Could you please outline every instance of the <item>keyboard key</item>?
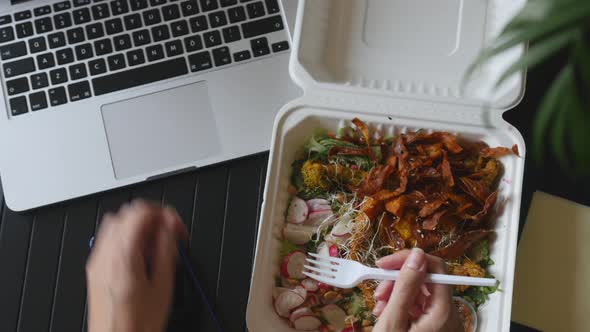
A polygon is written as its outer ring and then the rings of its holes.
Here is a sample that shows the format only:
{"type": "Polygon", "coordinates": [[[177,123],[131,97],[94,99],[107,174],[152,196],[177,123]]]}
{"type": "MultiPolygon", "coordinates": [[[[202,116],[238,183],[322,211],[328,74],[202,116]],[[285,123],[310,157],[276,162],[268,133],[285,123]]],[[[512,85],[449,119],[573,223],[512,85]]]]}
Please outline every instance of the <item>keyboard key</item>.
{"type": "Polygon", "coordinates": [[[229,26],[231,27],[224,28],[222,31],[225,43],[228,43],[242,39],[241,38],[240,29],[236,26],[229,26]]]}
{"type": "Polygon", "coordinates": [[[73,11],[73,15],[74,23],[77,24],[83,24],[88,22],[91,21],[91,16],[90,9],[88,8],[81,8],[73,11]]]}
{"type": "Polygon", "coordinates": [[[75,44],[81,42],[85,40],[84,30],[81,28],[75,28],[67,31],[68,43],[71,44],[75,44]]]}
{"type": "Polygon", "coordinates": [[[134,44],[136,47],[145,45],[151,43],[149,30],[145,29],[137,31],[136,31],[132,33],[134,44]]]}
{"type": "Polygon", "coordinates": [[[155,44],[157,45],[153,45],[146,48],[147,59],[151,62],[159,60],[164,58],[164,50],[162,46],[163,45],[155,44]]]}
{"type": "Polygon", "coordinates": [[[226,7],[230,6],[235,5],[237,4],[237,0],[220,0],[220,3],[222,7],[226,7]]]}
{"type": "Polygon", "coordinates": [[[33,93],[29,95],[29,101],[31,106],[31,110],[33,111],[37,111],[48,107],[46,95],[44,91],[40,91],[40,92],[33,93]]]}
{"type": "Polygon", "coordinates": [[[162,25],[151,28],[153,39],[156,43],[157,42],[169,39],[170,38],[170,34],[169,29],[167,25],[162,25]]]}
{"type": "Polygon", "coordinates": [[[51,106],[56,106],[61,105],[67,103],[67,101],[66,92],[64,87],[56,87],[58,88],[51,89],[48,91],[49,97],[49,99],[51,106]]]}
{"type": "Polygon", "coordinates": [[[128,49],[132,47],[130,35],[123,35],[117,36],[113,38],[115,49],[116,51],[120,51],[128,49]]]}
{"type": "Polygon", "coordinates": [[[144,9],[148,7],[148,5],[147,0],[131,0],[131,6],[132,10],[136,11],[144,9]]]}
{"type": "Polygon", "coordinates": [[[106,63],[104,59],[100,58],[88,62],[88,65],[90,73],[93,76],[105,73],[107,71],[106,67],[106,63]]]}
{"type": "Polygon", "coordinates": [[[129,65],[130,66],[134,66],[139,65],[145,63],[145,58],[142,49],[137,49],[139,50],[134,50],[127,52],[127,61],[129,65]]]}
{"type": "Polygon", "coordinates": [[[22,114],[29,112],[28,111],[27,101],[25,96],[21,96],[14,98],[9,101],[11,113],[14,116],[22,114]]]}
{"type": "Polygon", "coordinates": [[[221,47],[212,50],[213,57],[215,65],[216,66],[220,66],[228,64],[230,64],[232,60],[231,59],[231,55],[229,49],[229,47],[221,47]]]}
{"type": "Polygon", "coordinates": [[[44,37],[38,37],[29,40],[29,47],[30,53],[36,53],[41,52],[46,50],[47,48],[46,42],[44,37]]]}
{"type": "Polygon", "coordinates": [[[68,1],[64,1],[62,2],[56,3],[53,5],[54,9],[55,12],[66,10],[71,8],[71,3],[68,1]]]}
{"type": "Polygon", "coordinates": [[[110,72],[111,71],[113,71],[125,68],[125,59],[123,55],[124,54],[117,54],[108,57],[107,60],[110,72]]]}
{"type": "Polygon", "coordinates": [[[189,65],[191,72],[195,72],[204,70],[209,69],[213,67],[213,65],[209,51],[203,51],[205,52],[201,52],[189,55],[189,65]]]}
{"type": "Polygon", "coordinates": [[[140,14],[132,14],[124,17],[124,21],[126,30],[133,30],[142,27],[141,17],[140,14]]]}
{"type": "MultiPolygon", "coordinates": [[[[7,60],[26,55],[27,51],[26,45],[24,41],[19,41],[21,42],[16,42],[11,44],[5,45],[0,47],[0,56],[2,60],[7,60]]],[[[36,52],[31,47],[31,53],[36,52]]],[[[31,46],[31,39],[29,43],[31,46]]],[[[42,37],[40,39],[44,41],[42,37]]],[[[39,50],[42,51],[44,50],[39,50]]]]}
{"type": "Polygon", "coordinates": [[[101,40],[95,41],[94,46],[96,55],[99,56],[112,53],[113,49],[112,44],[110,39],[103,39],[101,40]]]}
{"type": "Polygon", "coordinates": [[[65,48],[67,49],[62,49],[57,51],[56,54],[58,65],[62,65],[74,62],[74,56],[73,52],[71,48],[65,48]]]}
{"type": "Polygon", "coordinates": [[[257,57],[266,55],[270,53],[270,49],[266,37],[263,37],[259,38],[250,40],[251,44],[252,50],[254,57],[257,57]]]}
{"type": "Polygon", "coordinates": [[[86,26],[86,30],[87,36],[89,40],[103,37],[105,35],[102,23],[98,23],[91,24],[86,26]]]}
{"type": "Polygon", "coordinates": [[[50,75],[51,83],[52,85],[56,85],[64,83],[68,81],[67,70],[64,68],[60,68],[50,71],[50,75]]]}
{"type": "Polygon", "coordinates": [[[15,21],[19,21],[29,19],[32,17],[31,11],[29,10],[25,10],[27,11],[22,11],[14,14],[15,21]]]}
{"type": "Polygon", "coordinates": [[[6,81],[7,91],[8,95],[13,95],[18,94],[29,91],[30,90],[28,80],[26,77],[21,77],[23,78],[19,78],[12,80],[6,81]]]}
{"type": "Polygon", "coordinates": [[[35,71],[36,67],[33,58],[24,58],[26,59],[17,60],[12,62],[4,63],[3,68],[4,76],[7,78],[17,76],[35,71]]]}
{"type": "Polygon", "coordinates": [[[102,19],[107,18],[110,16],[109,8],[107,4],[106,3],[104,4],[99,4],[91,7],[92,12],[94,20],[98,20],[102,19]]]}
{"type": "Polygon", "coordinates": [[[203,12],[214,10],[219,8],[219,4],[218,6],[217,0],[200,0],[201,8],[203,12]]]}
{"type": "Polygon", "coordinates": [[[91,58],[94,56],[92,46],[90,43],[85,43],[87,44],[82,44],[75,47],[75,51],[77,60],[79,61],[91,58]]]}
{"type": "Polygon", "coordinates": [[[154,9],[143,12],[143,16],[146,27],[147,26],[160,23],[161,22],[161,18],[160,11],[157,9],[154,9]]]}
{"type": "Polygon", "coordinates": [[[113,18],[115,19],[107,20],[105,23],[106,31],[108,35],[111,35],[120,33],[124,31],[123,27],[123,23],[121,19],[119,18],[113,18]]]}
{"type": "Polygon", "coordinates": [[[278,31],[284,29],[284,26],[280,15],[274,16],[258,20],[244,23],[242,25],[243,34],[244,38],[249,38],[257,36],[271,32],[278,31]]]}
{"type": "Polygon", "coordinates": [[[9,26],[7,27],[0,28],[0,43],[4,43],[5,42],[14,40],[14,31],[12,27],[9,26]]]}
{"type": "Polygon", "coordinates": [[[69,66],[70,79],[74,80],[81,79],[86,77],[88,76],[86,67],[84,63],[78,63],[80,64],[76,64],[69,66]]]}
{"type": "Polygon", "coordinates": [[[136,68],[121,72],[99,77],[92,80],[92,85],[94,88],[94,92],[97,96],[134,87],[159,81],[168,79],[187,74],[188,72],[184,58],[177,58],[166,61],[155,63],[147,66],[136,68]]]}
{"type": "Polygon", "coordinates": [[[150,5],[152,6],[156,6],[160,5],[165,4],[167,0],[150,0],[150,5]]]}
{"type": "Polygon", "coordinates": [[[184,19],[179,21],[173,22],[171,25],[172,35],[175,37],[183,36],[188,34],[189,32],[189,28],[187,23],[184,19]]]}
{"type": "Polygon", "coordinates": [[[12,23],[12,17],[9,15],[2,15],[4,16],[0,16],[0,25],[4,25],[7,24],[12,23]]]}
{"type": "Polygon", "coordinates": [[[45,69],[50,68],[55,66],[55,59],[53,54],[51,53],[46,53],[37,56],[37,61],[38,69],[45,69]]]}
{"type": "Polygon", "coordinates": [[[207,22],[206,17],[201,15],[201,16],[194,17],[190,19],[190,23],[192,31],[194,33],[206,30],[208,29],[208,25],[207,22]]]}
{"type": "Polygon", "coordinates": [[[78,7],[86,5],[89,5],[91,2],[91,0],[73,0],[74,6],[74,7],[78,7]]]}
{"type": "Polygon", "coordinates": [[[172,41],[168,42],[165,45],[166,52],[168,57],[171,57],[183,54],[183,49],[181,41],[177,40],[172,41]]]}
{"type": "Polygon", "coordinates": [[[182,13],[184,17],[188,17],[199,13],[198,4],[197,6],[196,0],[192,0],[190,1],[185,1],[181,3],[181,5],[182,13]]]}
{"type": "Polygon", "coordinates": [[[277,0],[265,0],[267,12],[270,14],[278,13],[280,12],[280,8],[278,3],[277,0]]]}
{"type": "Polygon", "coordinates": [[[224,11],[218,11],[209,14],[209,21],[211,25],[212,28],[214,28],[222,26],[227,25],[227,19],[224,11]]]}
{"type": "Polygon", "coordinates": [[[290,49],[289,48],[289,43],[286,41],[283,41],[275,43],[272,44],[272,49],[274,53],[279,52],[290,49]]]}
{"type": "Polygon", "coordinates": [[[257,2],[246,4],[246,8],[250,19],[260,17],[265,15],[263,3],[260,1],[257,2]]]}
{"type": "Polygon", "coordinates": [[[207,48],[219,45],[222,43],[221,38],[221,34],[216,30],[212,30],[214,31],[210,31],[203,34],[204,41],[207,48]]]}
{"type": "Polygon", "coordinates": [[[180,10],[177,4],[173,4],[166,6],[162,7],[163,16],[165,21],[169,21],[174,20],[180,18],[180,10]]]}
{"type": "Polygon", "coordinates": [[[127,0],[115,0],[110,3],[111,7],[111,11],[113,15],[121,15],[126,13],[129,12],[129,7],[127,3],[127,0]]]}
{"type": "Polygon", "coordinates": [[[70,13],[68,12],[64,12],[66,13],[61,13],[54,16],[54,20],[55,28],[58,29],[63,29],[72,26],[72,18],[70,13]]]}
{"type": "Polygon", "coordinates": [[[51,13],[51,6],[47,5],[45,6],[39,7],[34,9],[34,15],[37,16],[41,16],[46,15],[51,13]]]}
{"type": "Polygon", "coordinates": [[[44,88],[48,86],[49,84],[49,79],[46,73],[39,73],[31,76],[31,79],[30,77],[32,87],[34,90],[44,88]]]}
{"type": "Polygon", "coordinates": [[[185,38],[184,41],[185,47],[187,52],[193,52],[199,50],[203,48],[203,44],[202,43],[201,38],[199,35],[195,35],[185,38]]]}
{"type": "Polygon", "coordinates": [[[234,53],[233,58],[234,56],[234,61],[237,62],[247,60],[251,58],[251,56],[250,51],[246,50],[244,51],[242,51],[234,53]]]}
{"type": "Polygon", "coordinates": [[[245,20],[246,16],[245,11],[243,7],[239,6],[240,7],[235,7],[228,9],[229,22],[233,23],[240,22],[245,20]]]}
{"type": "Polygon", "coordinates": [[[66,45],[66,38],[64,33],[62,32],[56,32],[58,33],[54,33],[47,36],[49,42],[49,46],[51,49],[56,48],[62,47],[66,45]]]}
{"type": "Polygon", "coordinates": [[[181,57],[149,65],[96,78],[92,80],[94,91],[97,96],[134,87],[184,75],[188,73],[185,59],[181,57]]]}
{"type": "Polygon", "coordinates": [[[77,101],[85,99],[91,97],[92,93],[91,95],[90,85],[88,81],[82,81],[84,82],[75,83],[68,86],[68,92],[70,97],[70,101],[74,102],[77,101]]]}
{"type": "Polygon", "coordinates": [[[16,28],[17,36],[20,38],[25,38],[33,35],[34,34],[33,25],[31,22],[25,22],[23,23],[18,24],[14,27],[16,28]]]}
{"type": "Polygon", "coordinates": [[[35,20],[35,26],[37,34],[45,33],[53,30],[53,25],[50,17],[45,17],[35,20]]]}

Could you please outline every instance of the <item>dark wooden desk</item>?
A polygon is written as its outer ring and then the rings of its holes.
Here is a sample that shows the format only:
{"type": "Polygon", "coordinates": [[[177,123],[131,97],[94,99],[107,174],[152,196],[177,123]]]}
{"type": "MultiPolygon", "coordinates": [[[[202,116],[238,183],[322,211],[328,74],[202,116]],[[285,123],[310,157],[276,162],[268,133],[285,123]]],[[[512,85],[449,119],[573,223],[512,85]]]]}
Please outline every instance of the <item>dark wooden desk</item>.
{"type": "MultiPolygon", "coordinates": [[[[175,206],[190,230],[191,237],[190,250],[199,277],[226,331],[245,331],[245,315],[256,233],[268,154],[262,154],[198,170],[194,172],[97,195],[25,213],[14,213],[5,207],[0,190],[1,215],[0,226],[0,332],[55,331],[86,331],[86,299],[84,265],[89,252],[88,241],[95,232],[103,215],[107,212],[116,210],[121,204],[135,197],[141,197],[175,206]]],[[[566,177],[549,164],[544,164],[543,168],[552,172],[550,176],[538,176],[541,172],[527,159],[521,218],[523,226],[533,191],[540,189],[589,205],[590,195],[579,185],[574,185],[576,180],[566,177]]],[[[191,288],[183,273],[178,273],[174,306],[169,331],[213,331],[212,325],[200,301],[191,288]]],[[[527,93],[521,105],[505,114],[506,119],[520,128],[529,146],[532,115],[560,61],[556,60],[530,73],[527,93]]],[[[512,331],[531,331],[515,324],[512,331]]]]}

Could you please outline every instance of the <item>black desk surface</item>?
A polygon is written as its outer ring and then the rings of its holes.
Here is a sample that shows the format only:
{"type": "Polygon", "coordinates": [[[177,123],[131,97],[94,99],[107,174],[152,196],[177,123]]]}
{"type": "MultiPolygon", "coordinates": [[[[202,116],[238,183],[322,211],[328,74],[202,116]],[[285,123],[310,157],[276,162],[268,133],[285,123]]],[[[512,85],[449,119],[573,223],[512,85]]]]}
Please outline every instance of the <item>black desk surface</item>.
{"type": "MultiPolygon", "coordinates": [[[[246,331],[245,315],[261,200],[268,154],[261,154],[201,169],[194,172],[97,195],[24,213],[15,213],[5,207],[0,190],[1,213],[0,228],[0,331],[86,331],[86,298],[84,265],[89,252],[88,241],[95,232],[103,214],[118,208],[123,203],[137,196],[175,206],[188,226],[191,236],[190,251],[200,279],[211,302],[226,331],[246,331]]],[[[532,194],[536,190],[543,190],[589,205],[590,195],[579,185],[573,186],[575,180],[557,172],[550,162],[543,166],[552,176],[544,176],[531,161],[527,159],[521,217],[521,227],[526,217],[532,194]]],[[[182,273],[178,273],[174,307],[170,322],[170,331],[213,331],[201,302],[182,273]]],[[[505,118],[519,128],[530,147],[530,130],[533,113],[557,67],[557,60],[529,73],[526,97],[517,108],[506,113],[505,118]]],[[[512,331],[531,331],[515,324],[512,331]]]]}

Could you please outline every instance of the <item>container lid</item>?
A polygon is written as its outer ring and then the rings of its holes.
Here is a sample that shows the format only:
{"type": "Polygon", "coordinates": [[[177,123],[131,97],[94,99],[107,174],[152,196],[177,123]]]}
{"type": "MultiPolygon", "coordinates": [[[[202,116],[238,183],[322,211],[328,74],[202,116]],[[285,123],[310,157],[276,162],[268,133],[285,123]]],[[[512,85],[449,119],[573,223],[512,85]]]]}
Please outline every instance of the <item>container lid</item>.
{"type": "Polygon", "coordinates": [[[336,0],[312,1],[300,0],[293,42],[293,52],[290,65],[291,76],[306,92],[332,90],[366,95],[377,94],[395,97],[467,105],[473,105],[475,109],[495,109],[503,111],[513,107],[520,101],[524,90],[524,73],[516,74],[495,90],[494,86],[502,72],[524,52],[524,45],[513,48],[495,58],[475,73],[467,85],[461,88],[465,72],[487,42],[499,34],[502,28],[524,4],[525,0],[336,0]]]}

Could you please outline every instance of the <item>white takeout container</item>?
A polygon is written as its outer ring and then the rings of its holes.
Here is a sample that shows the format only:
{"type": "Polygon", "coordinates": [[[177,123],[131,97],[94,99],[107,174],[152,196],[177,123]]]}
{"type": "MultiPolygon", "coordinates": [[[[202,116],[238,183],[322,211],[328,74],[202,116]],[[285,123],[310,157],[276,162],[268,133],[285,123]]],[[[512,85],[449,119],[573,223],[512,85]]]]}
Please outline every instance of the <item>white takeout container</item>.
{"type": "Polygon", "coordinates": [[[517,74],[492,93],[493,85],[506,67],[524,52],[524,46],[517,47],[502,55],[477,72],[464,91],[461,87],[464,72],[488,40],[498,35],[504,25],[524,5],[524,0],[300,0],[294,34],[290,68],[292,79],[304,89],[304,95],[284,106],[275,119],[247,314],[247,326],[250,332],[273,331],[294,331],[274,311],[272,298],[275,276],[279,275],[279,247],[289,196],[287,189],[290,183],[291,165],[301,151],[305,141],[321,128],[335,131],[357,117],[385,136],[418,129],[449,131],[467,139],[482,140],[493,146],[518,146],[521,157],[509,156],[502,158],[505,170],[500,186],[500,198],[497,206],[496,236],[492,243],[491,257],[496,263],[488,269],[500,282],[500,288],[478,312],[479,331],[509,331],[525,149],[524,142],[518,130],[502,119],[502,113],[518,104],[524,92],[524,73],[517,74]]]}

